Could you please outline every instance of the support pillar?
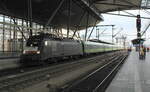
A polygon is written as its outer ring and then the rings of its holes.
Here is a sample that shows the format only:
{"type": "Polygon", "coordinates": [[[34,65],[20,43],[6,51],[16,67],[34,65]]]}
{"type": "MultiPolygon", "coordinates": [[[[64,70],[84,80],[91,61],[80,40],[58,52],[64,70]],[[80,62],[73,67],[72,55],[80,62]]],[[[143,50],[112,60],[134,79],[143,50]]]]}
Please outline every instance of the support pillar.
{"type": "Polygon", "coordinates": [[[67,7],[68,5],[68,18],[67,31],[67,38],[69,38],[69,33],[70,27],[71,15],[71,0],[66,1],[68,2],[67,5],[68,3],[67,7]]]}
{"type": "Polygon", "coordinates": [[[30,29],[29,28],[30,32],[30,36],[32,36],[33,33],[31,27],[32,29],[32,0],[28,0],[28,17],[30,29]]]}
{"type": "Polygon", "coordinates": [[[3,27],[3,35],[2,46],[2,50],[4,53],[5,49],[5,15],[3,15],[3,24],[4,22],[3,27]]]}
{"type": "Polygon", "coordinates": [[[87,39],[86,40],[87,36],[88,27],[89,17],[89,11],[87,14],[87,20],[86,25],[85,38],[84,40],[86,41],[87,39]]]}
{"type": "Polygon", "coordinates": [[[11,26],[12,22],[11,17],[10,18],[10,23],[9,36],[9,42],[10,40],[9,45],[9,51],[12,51],[12,24],[11,26]]]}
{"type": "Polygon", "coordinates": [[[113,40],[114,36],[114,27],[112,25],[112,43],[114,43],[114,38],[113,40]]]}
{"type": "MultiPolygon", "coordinates": [[[[17,50],[16,49],[16,26],[14,26],[13,29],[13,51],[17,50]]],[[[14,20],[16,21],[15,17],[14,20]]]]}
{"type": "Polygon", "coordinates": [[[21,50],[23,53],[24,47],[24,43],[23,32],[24,20],[22,18],[22,34],[21,32],[22,36],[21,40],[22,38],[21,42],[22,40],[21,45],[21,50]]]}

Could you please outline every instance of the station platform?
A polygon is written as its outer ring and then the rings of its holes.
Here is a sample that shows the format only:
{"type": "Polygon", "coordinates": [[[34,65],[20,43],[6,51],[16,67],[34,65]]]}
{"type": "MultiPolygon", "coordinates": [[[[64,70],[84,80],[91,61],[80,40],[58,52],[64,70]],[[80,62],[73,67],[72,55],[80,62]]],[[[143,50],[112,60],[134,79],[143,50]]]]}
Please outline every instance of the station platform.
{"type": "Polygon", "coordinates": [[[150,52],[148,52],[147,51],[145,60],[139,60],[138,53],[138,52],[132,51],[129,56],[125,62],[122,67],[112,81],[109,86],[106,90],[105,92],[150,92],[150,52]]]}
{"type": "Polygon", "coordinates": [[[0,70],[2,70],[10,68],[15,68],[19,66],[19,63],[18,63],[20,59],[21,52],[2,52],[1,50],[0,55],[0,70]]]}
{"type": "Polygon", "coordinates": [[[19,58],[21,54],[21,52],[2,52],[1,50],[0,55],[0,59],[8,59],[15,58],[19,58]]]}

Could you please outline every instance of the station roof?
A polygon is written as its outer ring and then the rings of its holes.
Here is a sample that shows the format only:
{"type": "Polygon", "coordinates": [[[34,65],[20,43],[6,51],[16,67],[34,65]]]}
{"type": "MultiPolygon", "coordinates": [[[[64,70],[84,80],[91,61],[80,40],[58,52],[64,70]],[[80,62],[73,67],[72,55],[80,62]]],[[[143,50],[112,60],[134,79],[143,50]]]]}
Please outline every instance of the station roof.
{"type": "Polygon", "coordinates": [[[103,20],[103,19],[99,12],[96,11],[93,6],[89,7],[89,5],[85,0],[85,2],[81,0],[71,0],[71,3],[69,7],[68,1],[70,0],[30,0],[0,0],[0,13],[3,14],[10,16],[19,18],[29,20],[29,17],[32,16],[33,23],[34,22],[35,22],[45,26],[45,25],[49,25],[62,26],[65,28],[68,24],[72,27],[77,25],[79,24],[80,26],[84,25],[84,29],[87,22],[87,17],[89,17],[88,25],[94,25],[96,20],[96,24],[100,22],[99,21],[103,20]],[[70,14],[70,25],[68,22],[68,17],[70,14]],[[29,2],[31,2],[31,7],[29,10],[29,2]],[[32,15],[29,14],[32,12],[32,15]],[[69,12],[69,8],[70,6],[70,10],[69,12]],[[89,16],[86,15],[90,14],[89,15],[89,16]]]}
{"type": "MultiPolygon", "coordinates": [[[[86,22],[87,16],[86,16],[89,12],[90,14],[89,21],[89,25],[94,25],[96,20],[98,20],[96,24],[100,21],[104,19],[103,18],[101,15],[101,13],[103,13],[115,11],[127,10],[143,8],[148,8],[149,4],[149,0],[71,0],[72,3],[71,4],[70,20],[71,22],[70,26],[74,26],[79,24],[82,25],[86,25],[87,21],[86,22]],[[83,18],[81,22],[81,19],[83,13],[83,18]]],[[[63,25],[64,28],[68,23],[68,4],[68,0],[31,0],[32,4],[32,18],[34,22],[44,25],[46,25],[49,19],[52,18],[54,19],[49,23],[53,25],[59,24],[57,25],[63,25]],[[60,6],[62,7],[60,9],[59,6],[62,1],[64,3],[60,6]],[[58,9],[57,13],[55,15],[55,11],[58,9]],[[54,13],[54,18],[52,17],[54,13]]],[[[0,0],[0,13],[3,14],[15,17],[26,19],[28,19],[29,14],[28,9],[29,5],[28,1],[30,0],[0,0]]]]}
{"type": "Polygon", "coordinates": [[[126,10],[138,9],[142,6],[141,5],[142,0],[94,0],[94,4],[95,6],[99,11],[100,12],[102,13],[109,12],[117,11],[126,10]]]}

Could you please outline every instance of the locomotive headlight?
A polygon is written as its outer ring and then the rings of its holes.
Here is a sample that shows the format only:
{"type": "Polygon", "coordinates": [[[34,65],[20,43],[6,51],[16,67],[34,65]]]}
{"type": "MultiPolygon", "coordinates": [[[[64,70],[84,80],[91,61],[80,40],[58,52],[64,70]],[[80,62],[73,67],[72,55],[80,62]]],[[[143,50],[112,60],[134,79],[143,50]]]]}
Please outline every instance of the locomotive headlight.
{"type": "Polygon", "coordinates": [[[40,54],[40,51],[37,51],[37,54],[40,54]]]}
{"type": "Polygon", "coordinates": [[[24,50],[23,53],[24,54],[27,52],[24,50]]]}
{"type": "Polygon", "coordinates": [[[46,41],[44,43],[46,47],[48,44],[48,42],[46,41]]]}

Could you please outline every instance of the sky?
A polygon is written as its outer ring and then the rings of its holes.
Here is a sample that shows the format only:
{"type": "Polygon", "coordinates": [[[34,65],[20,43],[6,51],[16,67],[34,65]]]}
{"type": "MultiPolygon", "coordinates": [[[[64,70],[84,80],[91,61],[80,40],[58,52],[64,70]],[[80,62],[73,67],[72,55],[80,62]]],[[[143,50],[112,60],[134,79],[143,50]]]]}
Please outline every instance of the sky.
{"type": "MultiPolygon", "coordinates": [[[[136,25],[136,18],[130,17],[118,16],[114,15],[102,14],[104,18],[104,21],[100,22],[99,25],[115,25],[114,28],[114,34],[115,34],[119,32],[121,33],[117,34],[115,38],[114,37],[114,41],[116,37],[120,37],[124,36],[128,38],[125,40],[131,44],[131,40],[135,39],[136,37],[137,32],[136,25]]],[[[112,36],[111,38],[112,30],[111,32],[112,28],[110,27],[102,27],[98,28],[100,30],[100,34],[103,30],[107,30],[104,33],[100,35],[100,40],[103,40],[108,42],[112,42],[112,36]]],[[[146,12],[147,11],[149,11],[150,12],[150,10],[128,10],[127,12],[131,13],[135,15],[141,14],[140,15],[142,16],[140,17],[146,17],[150,18],[150,13],[146,12]]],[[[147,27],[150,22],[150,19],[144,19],[142,18],[141,21],[141,31],[144,31],[146,27],[147,27]]],[[[145,38],[149,39],[149,41],[148,39],[145,43],[150,46],[150,31],[149,28],[146,33],[147,34],[142,37],[145,38]]],[[[127,16],[127,13],[121,11],[120,14],[126,14],[127,16]]],[[[95,33],[93,33],[91,38],[94,38],[95,37],[95,33]]],[[[117,12],[112,12],[115,13],[119,13],[117,12]]]]}

